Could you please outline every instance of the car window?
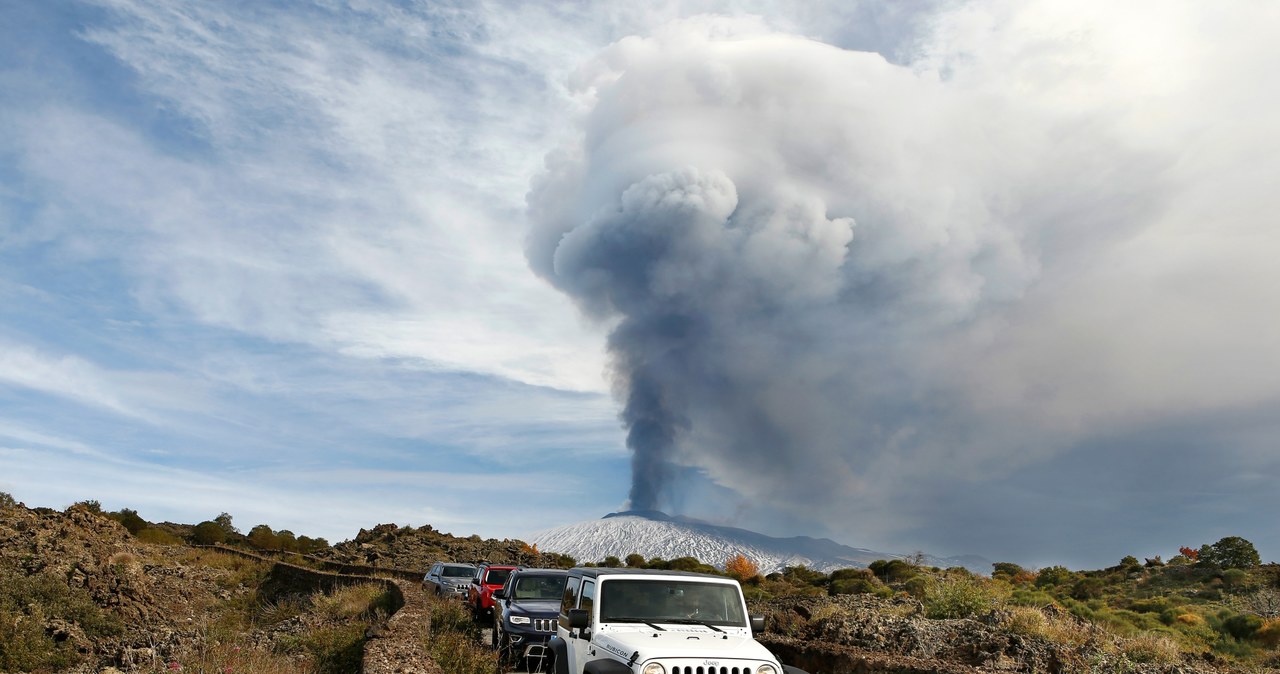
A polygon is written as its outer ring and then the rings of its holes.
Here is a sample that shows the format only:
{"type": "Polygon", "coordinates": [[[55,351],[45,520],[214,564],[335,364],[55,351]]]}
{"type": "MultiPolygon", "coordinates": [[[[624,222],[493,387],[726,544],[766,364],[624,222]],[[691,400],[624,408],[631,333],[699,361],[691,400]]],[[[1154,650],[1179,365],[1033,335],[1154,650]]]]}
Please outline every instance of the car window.
{"type": "Polygon", "coordinates": [[[448,565],[443,567],[443,574],[445,577],[464,578],[473,575],[474,571],[471,567],[465,566],[448,565]]]}
{"type": "Polygon", "coordinates": [[[590,614],[592,611],[594,600],[595,582],[590,580],[584,580],[578,608],[585,610],[590,614]]]}
{"type": "Polygon", "coordinates": [[[490,569],[487,578],[485,581],[486,584],[504,584],[511,573],[511,569],[490,569]]]}
{"type": "Polygon", "coordinates": [[[730,584],[664,580],[610,579],[603,583],[601,591],[602,620],[607,621],[618,619],[660,621],[667,620],[696,619],[727,626],[746,626],[740,592],[736,586],[730,584]]]}
{"type": "Polygon", "coordinates": [[[566,582],[562,596],[562,604],[560,614],[560,622],[562,626],[568,629],[567,615],[570,610],[576,607],[581,580],[581,577],[569,577],[566,582]]]}
{"type": "Polygon", "coordinates": [[[557,576],[518,576],[513,576],[515,584],[513,598],[518,599],[549,600],[560,598],[564,582],[563,577],[557,576]]]}

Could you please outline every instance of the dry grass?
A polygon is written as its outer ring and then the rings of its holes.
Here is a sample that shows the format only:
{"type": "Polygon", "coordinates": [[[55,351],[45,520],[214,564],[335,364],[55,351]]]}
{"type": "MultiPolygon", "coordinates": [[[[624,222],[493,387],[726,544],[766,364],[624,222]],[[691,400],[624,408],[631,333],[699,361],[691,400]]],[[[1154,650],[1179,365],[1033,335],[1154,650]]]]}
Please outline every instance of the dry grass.
{"type": "Polygon", "coordinates": [[[1061,645],[1077,648],[1083,646],[1091,640],[1092,633],[1088,625],[1068,614],[1060,614],[1050,615],[1035,607],[1021,606],[1013,606],[1009,608],[1010,616],[1004,624],[1011,632],[1025,636],[1036,637],[1061,645]]]}
{"type": "Polygon", "coordinates": [[[139,562],[138,558],[133,553],[126,551],[121,551],[113,553],[106,562],[111,566],[130,567],[136,566],[139,562]]]}
{"type": "Polygon", "coordinates": [[[467,609],[458,601],[445,598],[432,598],[430,602],[430,626],[426,642],[427,649],[444,674],[491,674],[498,669],[498,654],[487,646],[479,642],[479,633],[467,609]]]}
{"type": "Polygon", "coordinates": [[[1172,637],[1162,634],[1148,632],[1131,639],[1124,640],[1120,646],[1121,651],[1131,662],[1147,664],[1160,664],[1164,665],[1173,664],[1181,661],[1181,654],[1179,644],[1172,637]]]}
{"type": "Polygon", "coordinates": [[[314,674],[316,668],[310,659],[275,653],[268,649],[253,648],[235,643],[197,644],[184,651],[151,663],[146,672],[182,672],[186,674],[314,674]]]}
{"type": "Polygon", "coordinates": [[[828,604],[819,607],[811,613],[810,620],[815,621],[829,619],[841,615],[847,614],[846,610],[839,606],[834,604],[828,604]]]}
{"type": "Polygon", "coordinates": [[[330,594],[315,597],[313,601],[313,611],[329,620],[344,620],[377,613],[384,599],[386,588],[378,583],[363,583],[337,589],[330,594]]]}
{"type": "Polygon", "coordinates": [[[1274,618],[1265,622],[1255,635],[1255,638],[1263,645],[1269,648],[1275,648],[1280,647],[1280,618],[1274,618]]]}

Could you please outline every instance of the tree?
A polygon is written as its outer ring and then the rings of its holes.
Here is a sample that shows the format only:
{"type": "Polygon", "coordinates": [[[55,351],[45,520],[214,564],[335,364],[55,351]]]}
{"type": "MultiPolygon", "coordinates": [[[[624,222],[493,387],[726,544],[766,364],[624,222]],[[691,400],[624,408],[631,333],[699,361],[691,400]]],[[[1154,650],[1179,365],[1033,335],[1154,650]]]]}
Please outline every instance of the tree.
{"type": "Polygon", "coordinates": [[[130,534],[136,536],[149,525],[144,519],[140,517],[136,511],[128,508],[123,508],[117,513],[111,514],[111,517],[116,520],[128,530],[130,534]]]}
{"type": "Polygon", "coordinates": [[[1027,571],[1018,564],[1010,562],[997,562],[992,564],[993,568],[992,579],[1002,578],[1011,582],[1017,577],[1026,575],[1027,571]]]}
{"type": "Polygon", "coordinates": [[[628,554],[624,560],[627,567],[636,568],[644,567],[645,562],[645,558],[641,555],[637,553],[628,554]]]}
{"type": "Polygon", "coordinates": [[[279,544],[278,538],[271,528],[271,527],[265,524],[260,524],[252,528],[248,535],[248,541],[251,546],[260,550],[274,550],[278,548],[279,544]]]}
{"type": "Polygon", "coordinates": [[[278,548],[281,551],[297,551],[297,541],[294,533],[288,530],[282,530],[276,533],[278,548]]]}
{"type": "Polygon", "coordinates": [[[1069,583],[1074,583],[1078,578],[1077,574],[1062,566],[1052,566],[1041,569],[1036,577],[1035,584],[1038,587],[1042,587],[1062,585],[1069,583]]]}
{"type": "Polygon", "coordinates": [[[744,581],[748,579],[753,578],[759,574],[759,568],[756,563],[742,554],[739,554],[726,561],[724,570],[730,576],[740,581],[744,581]]]}
{"type": "Polygon", "coordinates": [[[223,512],[213,520],[217,524],[223,529],[227,536],[239,535],[240,531],[232,525],[232,517],[229,513],[223,512]]]}
{"type": "Polygon", "coordinates": [[[622,565],[622,562],[617,556],[611,555],[605,558],[602,562],[602,566],[609,568],[616,568],[622,565]]]}
{"type": "Polygon", "coordinates": [[[193,528],[191,536],[194,543],[198,545],[211,545],[224,542],[226,538],[226,533],[224,529],[214,521],[206,521],[198,524],[193,528]]]}
{"type": "Polygon", "coordinates": [[[1235,568],[1242,569],[1254,568],[1261,564],[1260,556],[1253,544],[1246,539],[1236,536],[1229,536],[1221,539],[1212,545],[1203,545],[1199,551],[1199,560],[1205,564],[1225,569],[1235,568]]]}

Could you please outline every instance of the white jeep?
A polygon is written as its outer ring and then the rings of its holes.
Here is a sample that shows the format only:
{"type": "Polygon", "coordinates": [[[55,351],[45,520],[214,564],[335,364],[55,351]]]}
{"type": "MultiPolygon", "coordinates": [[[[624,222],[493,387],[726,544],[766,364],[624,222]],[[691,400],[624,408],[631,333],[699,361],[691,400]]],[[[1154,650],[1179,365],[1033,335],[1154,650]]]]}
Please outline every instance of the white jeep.
{"type": "Polygon", "coordinates": [[[567,577],[555,636],[548,645],[553,654],[555,674],[805,674],[800,669],[784,666],[751,635],[764,629],[764,616],[749,616],[740,586],[734,579],[698,573],[614,568],[574,568],[567,577]]]}

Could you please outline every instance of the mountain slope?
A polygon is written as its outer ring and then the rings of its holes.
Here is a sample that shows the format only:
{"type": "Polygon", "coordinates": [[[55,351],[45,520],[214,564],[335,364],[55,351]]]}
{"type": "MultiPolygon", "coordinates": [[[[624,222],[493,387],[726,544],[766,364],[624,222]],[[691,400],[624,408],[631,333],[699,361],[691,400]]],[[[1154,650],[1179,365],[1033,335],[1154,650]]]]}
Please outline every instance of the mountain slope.
{"type": "MultiPolygon", "coordinates": [[[[623,557],[636,552],[648,559],[656,557],[667,559],[689,556],[719,567],[740,553],[755,562],[764,574],[779,570],[786,566],[803,566],[825,572],[840,568],[863,567],[876,560],[901,558],[905,555],[849,547],[830,540],[805,537],[778,538],[738,528],[720,526],[685,518],[671,517],[656,511],[632,511],[610,514],[601,519],[560,526],[533,534],[529,539],[540,551],[567,554],[582,562],[598,562],[609,556],[623,557]]],[[[943,567],[963,566],[979,573],[990,573],[990,561],[974,556],[939,558],[926,555],[924,564],[943,567]]]]}

